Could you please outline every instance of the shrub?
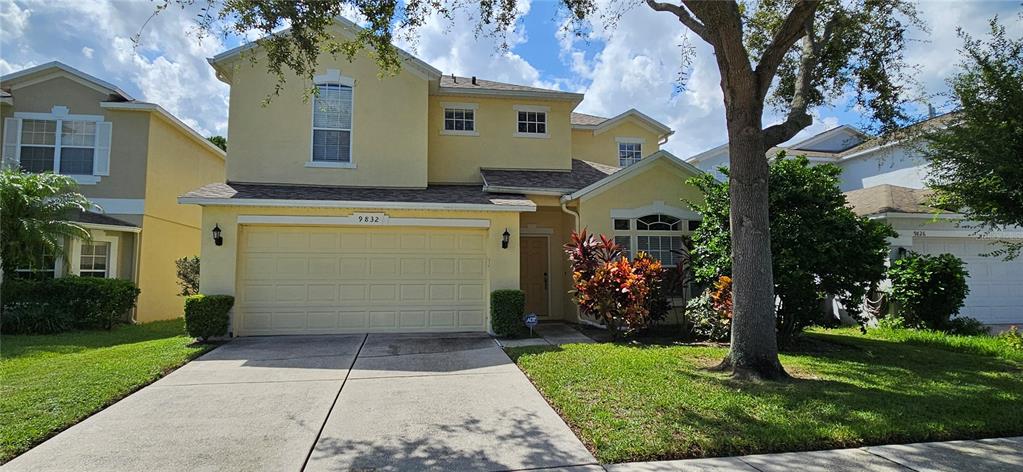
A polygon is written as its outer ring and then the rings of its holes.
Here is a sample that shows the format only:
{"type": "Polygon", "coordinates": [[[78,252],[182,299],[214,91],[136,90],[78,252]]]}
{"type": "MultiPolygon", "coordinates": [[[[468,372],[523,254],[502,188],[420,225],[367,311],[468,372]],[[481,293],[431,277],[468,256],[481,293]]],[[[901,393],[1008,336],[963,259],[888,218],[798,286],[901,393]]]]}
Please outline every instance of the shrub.
{"type": "Polygon", "coordinates": [[[710,293],[710,300],[712,308],[722,317],[731,319],[733,310],[732,293],[732,279],[728,276],[723,275],[718,278],[714,285],[713,289],[710,293]]]}
{"type": "Polygon", "coordinates": [[[573,298],[582,312],[594,316],[609,329],[613,337],[648,327],[652,322],[665,316],[670,308],[663,285],[664,270],[660,262],[641,252],[631,261],[625,258],[620,247],[602,234],[598,240],[584,232],[572,234],[570,243],[564,245],[573,269],[573,298]]]}
{"type": "Polygon", "coordinates": [[[906,325],[905,321],[902,317],[894,315],[888,315],[878,319],[876,327],[880,329],[892,330],[905,329],[906,325]]]}
{"type": "MultiPolygon", "coordinates": [[[[856,215],[847,205],[847,200],[839,186],[841,168],[831,164],[812,165],[802,156],[791,158],[780,152],[770,163],[768,206],[770,213],[770,235],[774,292],[777,297],[776,322],[779,345],[791,342],[807,326],[826,323],[821,301],[830,296],[836,297],[851,315],[864,324],[868,318],[859,311],[863,297],[884,278],[889,249],[887,238],[896,234],[886,223],[856,215]]],[[[715,281],[721,275],[737,276],[732,272],[729,185],[728,178],[720,182],[708,173],[688,181],[703,190],[704,200],[691,206],[704,217],[693,237],[693,266],[698,279],[703,282],[715,281]]]]}
{"type": "Polygon", "coordinates": [[[966,279],[968,275],[962,260],[951,254],[943,254],[935,256],[911,253],[893,262],[888,271],[888,276],[892,281],[891,297],[895,305],[896,313],[906,321],[907,327],[933,329],[945,331],[951,328],[950,320],[958,314],[969,291],[966,279]]]}
{"type": "MultiPolygon", "coordinates": [[[[4,281],[2,293],[3,305],[3,330],[15,330],[13,322],[25,327],[35,326],[50,332],[54,330],[111,328],[113,324],[121,320],[134,307],[140,291],[131,281],[120,279],[70,277],[36,280],[10,279],[4,281]],[[45,322],[39,318],[53,318],[45,322]]],[[[24,333],[36,332],[23,330],[29,328],[19,328],[24,333]]]]}
{"type": "Polygon", "coordinates": [[[946,331],[952,334],[967,336],[986,335],[990,334],[990,328],[984,325],[981,321],[971,317],[965,316],[958,316],[950,320],[946,331]]]}
{"type": "Polygon", "coordinates": [[[208,295],[199,294],[185,297],[184,315],[187,334],[205,343],[210,337],[223,336],[227,334],[229,323],[229,312],[234,303],[234,297],[229,295],[208,295]]]}
{"type": "Polygon", "coordinates": [[[712,299],[712,291],[708,289],[698,296],[689,300],[686,305],[686,316],[688,321],[692,326],[692,333],[698,340],[717,341],[726,341],[730,338],[731,318],[715,308],[712,299]]]}
{"type": "Polygon", "coordinates": [[[999,334],[998,337],[1004,344],[1017,351],[1023,352],[1023,333],[1020,332],[1017,326],[1013,326],[1009,329],[999,334]]]}
{"type": "Polygon", "coordinates": [[[1,328],[3,334],[53,334],[71,330],[74,326],[70,317],[67,313],[55,309],[48,303],[18,303],[8,306],[3,310],[1,328]]]}
{"type": "Polygon", "coordinates": [[[491,295],[491,305],[492,329],[497,336],[506,337],[520,337],[526,335],[527,329],[523,320],[525,305],[525,295],[522,290],[494,290],[491,295]]]}
{"type": "Polygon", "coordinates": [[[199,256],[192,256],[191,258],[185,257],[175,260],[176,272],[178,283],[181,288],[179,295],[184,296],[195,295],[199,293],[200,261],[199,256]]]}

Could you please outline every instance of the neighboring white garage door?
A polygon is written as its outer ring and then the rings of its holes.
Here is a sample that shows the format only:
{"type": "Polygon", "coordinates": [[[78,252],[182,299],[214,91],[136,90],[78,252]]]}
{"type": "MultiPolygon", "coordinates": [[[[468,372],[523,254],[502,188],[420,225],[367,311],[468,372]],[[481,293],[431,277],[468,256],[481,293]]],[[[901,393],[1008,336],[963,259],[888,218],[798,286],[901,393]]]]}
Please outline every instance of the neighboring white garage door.
{"type": "Polygon", "coordinates": [[[934,255],[944,253],[951,253],[963,259],[966,263],[969,274],[969,282],[970,292],[961,311],[962,315],[973,317],[987,324],[1023,323],[1023,258],[1008,262],[998,257],[984,257],[980,254],[990,253],[995,247],[985,241],[970,237],[958,238],[946,238],[914,237],[914,251],[934,255]]]}
{"type": "Polygon", "coordinates": [[[238,302],[235,308],[234,331],[236,335],[314,334],[381,332],[485,331],[484,304],[485,258],[484,251],[485,231],[478,229],[379,227],[300,227],[244,226],[241,237],[238,273],[238,302]]]}

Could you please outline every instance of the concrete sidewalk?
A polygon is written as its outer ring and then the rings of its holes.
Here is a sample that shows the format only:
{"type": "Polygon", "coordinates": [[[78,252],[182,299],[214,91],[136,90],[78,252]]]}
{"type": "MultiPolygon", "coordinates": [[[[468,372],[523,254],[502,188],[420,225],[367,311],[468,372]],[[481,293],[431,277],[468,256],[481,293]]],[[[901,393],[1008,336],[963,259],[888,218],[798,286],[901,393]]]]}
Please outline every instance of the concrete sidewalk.
{"type": "Polygon", "coordinates": [[[884,472],[1023,472],[1023,437],[1014,437],[964,441],[939,442],[881,446],[834,450],[757,455],[723,458],[631,463],[608,465],[604,467],[608,472],[782,472],[786,471],[817,472],[871,471],[884,472]]]}

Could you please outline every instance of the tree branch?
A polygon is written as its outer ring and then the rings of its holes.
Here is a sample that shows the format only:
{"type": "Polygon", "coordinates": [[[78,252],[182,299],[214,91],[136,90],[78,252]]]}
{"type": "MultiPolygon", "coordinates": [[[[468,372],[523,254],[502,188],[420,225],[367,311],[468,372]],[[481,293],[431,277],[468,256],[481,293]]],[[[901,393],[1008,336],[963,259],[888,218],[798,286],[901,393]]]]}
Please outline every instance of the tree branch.
{"type": "Polygon", "coordinates": [[[772,39],[771,43],[766,47],[757,65],[755,72],[757,76],[760,98],[764,99],[767,95],[778,68],[785,56],[798,39],[812,33],[812,25],[813,17],[819,5],[819,0],[799,0],[785,19],[772,39]],[[806,29],[810,21],[810,32],[806,29]]]}
{"type": "Polygon", "coordinates": [[[790,139],[803,129],[812,124],[812,117],[807,113],[808,101],[806,96],[807,90],[810,85],[811,76],[817,60],[816,53],[819,49],[820,45],[816,42],[812,31],[808,31],[802,41],[802,54],[800,60],[799,70],[795,80],[793,96],[788,114],[784,122],[769,127],[764,130],[764,145],[768,149],[790,139]]]}
{"type": "Polygon", "coordinates": [[[677,5],[653,0],[646,0],[647,5],[651,8],[656,11],[668,12],[674,14],[679,20],[684,25],[699,36],[705,41],[713,45],[713,43],[705,25],[692,16],[686,8],[681,5],[677,5]]]}

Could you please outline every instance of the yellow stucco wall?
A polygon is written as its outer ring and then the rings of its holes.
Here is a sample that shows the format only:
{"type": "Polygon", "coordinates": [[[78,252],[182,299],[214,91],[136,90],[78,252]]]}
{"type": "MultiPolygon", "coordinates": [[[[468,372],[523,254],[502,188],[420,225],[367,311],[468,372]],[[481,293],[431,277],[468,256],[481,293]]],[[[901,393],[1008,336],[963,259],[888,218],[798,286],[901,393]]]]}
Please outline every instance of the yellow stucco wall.
{"type": "Polygon", "coordinates": [[[612,128],[597,134],[592,130],[572,129],[572,157],[575,158],[615,166],[619,166],[618,144],[616,138],[638,138],[643,140],[642,147],[642,153],[644,157],[658,151],[660,147],[658,143],[658,134],[638,124],[636,118],[628,118],[612,128]]]}
{"type": "Polygon", "coordinates": [[[429,182],[472,183],[482,182],[478,172],[481,167],[487,168],[558,169],[566,170],[571,168],[572,138],[570,124],[570,113],[577,103],[566,101],[543,101],[534,99],[451,96],[430,96],[429,101],[429,182]],[[478,136],[447,135],[442,133],[443,123],[444,103],[472,104],[477,106],[475,120],[478,136]],[[547,107],[548,137],[516,137],[518,115],[515,105],[547,107]]]}
{"type": "MultiPolygon", "coordinates": [[[[506,230],[513,234],[519,234],[519,212],[505,212],[398,210],[287,208],[253,207],[229,207],[209,206],[203,208],[202,235],[208,235],[216,224],[221,228],[224,240],[222,246],[216,246],[210,237],[201,237],[201,292],[207,294],[224,294],[235,295],[237,282],[238,236],[243,227],[237,223],[239,215],[312,216],[348,216],[355,212],[384,212],[390,217],[486,219],[490,221],[486,244],[487,274],[486,305],[489,331],[489,293],[497,289],[515,289],[519,287],[519,246],[517,238],[511,238],[508,249],[501,248],[502,233],[506,230]]],[[[397,232],[401,227],[394,227],[397,232]]]]}
{"type": "Polygon", "coordinates": [[[286,86],[264,107],[264,99],[273,91],[276,77],[268,73],[261,59],[252,65],[247,54],[224,67],[233,68],[230,94],[229,133],[230,140],[227,176],[230,181],[362,186],[383,186],[421,188],[426,186],[428,81],[404,68],[397,76],[379,77],[377,63],[360,53],[353,62],[325,55],[319,59],[318,74],[337,68],[342,75],[354,78],[353,102],[352,161],[356,168],[310,168],[305,166],[311,159],[312,123],[312,98],[304,97],[313,83],[288,73],[286,86]]]}
{"type": "MultiPolygon", "coordinates": [[[[148,135],[149,149],[148,164],[145,176],[145,208],[142,223],[138,284],[142,292],[138,300],[137,321],[148,321],[182,317],[183,301],[179,294],[174,260],[199,254],[201,234],[201,210],[194,206],[177,204],[177,196],[206,184],[224,181],[224,161],[207,147],[186,136],[162,117],[152,115],[148,135]]],[[[144,112],[128,112],[136,114],[149,114],[144,112]]]]}
{"type": "Polygon", "coordinates": [[[688,210],[689,208],[685,201],[702,202],[703,195],[696,187],[683,183],[694,174],[682,170],[671,163],[661,160],[627,179],[618,182],[613,186],[602,192],[583,197],[579,205],[581,227],[593,234],[611,235],[613,231],[611,213],[612,209],[629,209],[645,207],[655,202],[662,202],[666,205],[688,210]]]}

